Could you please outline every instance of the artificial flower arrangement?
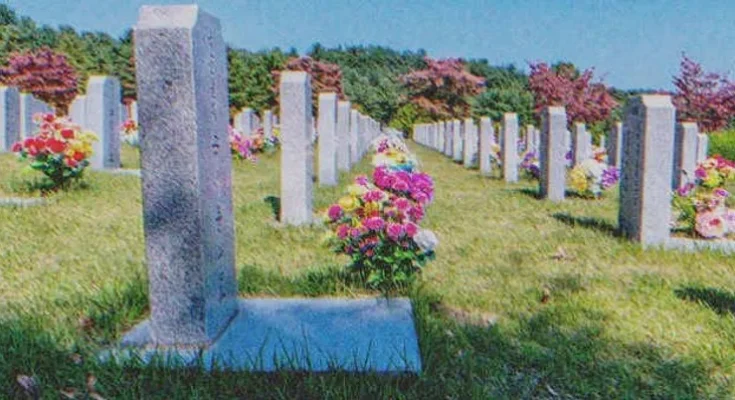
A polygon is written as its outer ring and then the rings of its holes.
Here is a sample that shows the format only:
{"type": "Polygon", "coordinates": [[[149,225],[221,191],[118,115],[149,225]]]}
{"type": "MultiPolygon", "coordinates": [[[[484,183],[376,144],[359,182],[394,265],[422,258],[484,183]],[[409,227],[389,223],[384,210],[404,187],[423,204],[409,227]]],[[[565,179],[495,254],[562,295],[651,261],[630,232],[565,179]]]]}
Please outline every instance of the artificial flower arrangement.
{"type": "Polygon", "coordinates": [[[536,180],[540,179],[540,165],[538,153],[532,150],[525,153],[520,165],[521,170],[530,178],[536,180]]]}
{"type": "Polygon", "coordinates": [[[253,162],[257,161],[257,154],[264,153],[271,153],[275,151],[280,144],[280,131],[274,128],[271,136],[265,136],[263,128],[258,128],[252,135],[247,136],[236,130],[232,126],[228,126],[228,134],[231,151],[233,155],[240,159],[249,160],[253,162]]]}
{"type": "Polygon", "coordinates": [[[735,210],[733,206],[733,200],[726,186],[735,182],[735,162],[716,155],[705,160],[696,167],[693,181],[688,182],[674,192],[673,199],[673,207],[676,229],[707,239],[735,239],[735,210]]]}
{"type": "Polygon", "coordinates": [[[122,134],[121,140],[133,147],[140,148],[139,127],[135,120],[131,119],[127,119],[121,126],[121,130],[122,134]]]}
{"type": "Polygon", "coordinates": [[[598,198],[602,196],[603,192],[611,188],[619,181],[620,175],[619,169],[613,166],[607,165],[607,155],[604,148],[593,146],[593,153],[592,158],[587,159],[576,165],[569,171],[568,181],[568,186],[578,194],[584,197],[598,198]]]}
{"type": "Polygon", "coordinates": [[[46,193],[68,188],[71,181],[81,179],[83,171],[89,164],[89,159],[93,152],[93,143],[99,139],[93,132],[82,132],[81,128],[66,118],[58,117],[53,114],[35,114],[32,118],[38,129],[34,135],[12,145],[12,151],[18,154],[20,160],[31,160],[30,168],[42,172],[50,182],[42,187],[42,192],[46,193]]]}
{"type": "Polygon", "coordinates": [[[373,158],[375,168],[371,177],[358,176],[353,185],[348,187],[348,193],[328,208],[326,219],[331,231],[330,242],[335,252],[346,255],[352,259],[347,270],[359,276],[367,286],[388,294],[411,283],[429,259],[433,259],[438,240],[433,232],[419,228],[427,205],[432,201],[434,188],[431,177],[416,170],[416,160],[399,138],[380,137],[376,146],[376,153],[373,158]]]}

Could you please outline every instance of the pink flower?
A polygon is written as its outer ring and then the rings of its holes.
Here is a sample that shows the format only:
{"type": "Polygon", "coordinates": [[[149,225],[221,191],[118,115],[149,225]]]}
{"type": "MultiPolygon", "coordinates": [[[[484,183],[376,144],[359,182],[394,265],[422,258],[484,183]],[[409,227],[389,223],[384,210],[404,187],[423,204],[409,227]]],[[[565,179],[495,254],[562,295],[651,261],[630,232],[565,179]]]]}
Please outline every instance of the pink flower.
{"type": "Polygon", "coordinates": [[[386,232],[389,238],[390,238],[395,241],[397,241],[404,233],[404,229],[402,225],[398,224],[391,223],[387,225],[386,232]]]}
{"type": "Polygon", "coordinates": [[[392,189],[400,192],[404,192],[409,190],[409,185],[406,181],[400,180],[393,182],[392,187],[392,189]]]}
{"type": "Polygon", "coordinates": [[[364,226],[370,230],[374,231],[378,231],[384,228],[385,223],[382,218],[378,217],[372,217],[366,219],[362,222],[364,226]]]}
{"type": "Polygon", "coordinates": [[[695,174],[696,178],[701,179],[703,179],[707,177],[707,172],[703,167],[699,167],[695,169],[695,174]]]}
{"type": "Polygon", "coordinates": [[[398,210],[402,211],[406,211],[410,206],[410,202],[405,198],[397,198],[394,202],[394,204],[398,210]]]}
{"type": "Polygon", "coordinates": [[[355,178],[355,183],[362,186],[366,186],[368,183],[368,178],[364,175],[360,175],[355,178]]]}
{"type": "Polygon", "coordinates": [[[700,213],[696,216],[695,231],[701,236],[708,239],[717,238],[722,238],[726,232],[726,224],[724,219],[720,214],[709,211],[707,212],[700,213]]]}
{"type": "Polygon", "coordinates": [[[424,214],[423,207],[422,209],[421,205],[417,205],[408,210],[408,214],[411,219],[416,222],[420,221],[423,218],[424,214]]]}
{"type": "Polygon", "coordinates": [[[714,195],[718,196],[719,197],[725,198],[729,196],[729,192],[726,190],[722,188],[718,188],[714,190],[714,195]]]}
{"type": "Polygon", "coordinates": [[[343,211],[341,207],[337,204],[334,204],[329,207],[328,211],[328,215],[331,220],[334,221],[338,220],[343,215],[343,211]]]}
{"type": "Polygon", "coordinates": [[[409,237],[413,238],[418,232],[418,226],[412,222],[407,222],[409,223],[404,224],[403,229],[408,237],[409,237]]]}
{"type": "Polygon", "coordinates": [[[688,183],[683,186],[682,186],[678,189],[677,190],[678,195],[682,197],[688,197],[692,192],[695,188],[695,185],[692,183],[688,183]]]}
{"type": "Polygon", "coordinates": [[[363,195],[363,199],[367,202],[375,201],[379,201],[383,198],[383,194],[382,192],[377,190],[373,190],[368,192],[363,195]]]}
{"type": "Polygon", "coordinates": [[[362,231],[358,228],[352,228],[350,231],[350,236],[353,238],[358,238],[362,235],[362,231]]]}
{"type": "Polygon", "coordinates": [[[412,193],[411,196],[413,199],[422,204],[424,204],[428,202],[429,198],[429,196],[422,192],[417,191],[412,193]]]}
{"type": "Polygon", "coordinates": [[[337,227],[336,233],[339,239],[343,240],[346,239],[350,232],[350,228],[348,225],[342,224],[337,227]]]}

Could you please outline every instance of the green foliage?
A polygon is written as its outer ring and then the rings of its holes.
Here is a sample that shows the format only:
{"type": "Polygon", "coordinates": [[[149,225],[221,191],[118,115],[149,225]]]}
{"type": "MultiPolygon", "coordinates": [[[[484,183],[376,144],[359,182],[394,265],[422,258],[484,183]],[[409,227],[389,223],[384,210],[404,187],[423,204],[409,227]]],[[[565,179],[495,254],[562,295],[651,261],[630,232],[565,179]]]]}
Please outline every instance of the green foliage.
{"type": "Polygon", "coordinates": [[[430,120],[429,116],[422,112],[420,108],[411,103],[407,103],[397,110],[395,115],[389,124],[389,127],[396,129],[402,132],[407,136],[410,135],[415,124],[429,122],[430,120]]]}
{"type": "Polygon", "coordinates": [[[282,69],[289,57],[276,47],[272,50],[253,53],[243,50],[228,49],[227,53],[229,74],[228,78],[229,90],[229,101],[231,113],[246,107],[256,110],[272,109],[277,105],[276,93],[272,90],[275,82],[270,71],[282,69]]]}
{"type": "Polygon", "coordinates": [[[716,132],[709,135],[709,147],[708,149],[709,155],[714,155],[718,154],[730,160],[735,160],[735,130],[728,130],[726,131],[716,132]]]}
{"type": "Polygon", "coordinates": [[[529,91],[510,86],[512,87],[506,89],[500,88],[489,89],[485,92],[474,98],[472,102],[472,115],[478,118],[481,116],[488,116],[494,121],[498,121],[502,120],[503,113],[514,112],[518,114],[520,125],[533,123],[534,119],[533,112],[533,96],[529,91]]]}

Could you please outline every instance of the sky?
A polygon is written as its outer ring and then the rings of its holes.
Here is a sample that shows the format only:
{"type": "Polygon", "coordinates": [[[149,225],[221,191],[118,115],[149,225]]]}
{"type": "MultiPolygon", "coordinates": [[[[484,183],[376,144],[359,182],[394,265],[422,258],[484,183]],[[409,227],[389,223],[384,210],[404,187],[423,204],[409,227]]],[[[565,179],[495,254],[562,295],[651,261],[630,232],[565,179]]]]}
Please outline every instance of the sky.
{"type": "MultiPolygon", "coordinates": [[[[327,47],[342,45],[383,45],[399,50],[426,50],[431,57],[485,58],[493,65],[513,64],[528,72],[528,62],[543,61],[547,62],[570,61],[581,69],[594,67],[595,76],[620,89],[673,89],[672,77],[678,73],[682,52],[702,65],[706,71],[735,74],[735,1],[731,0],[361,0],[202,0],[197,2],[203,10],[220,19],[225,41],[233,47],[257,50],[278,47],[286,50],[294,46],[302,55],[316,41],[327,47]]],[[[73,26],[79,31],[103,31],[117,37],[136,23],[139,6],[146,4],[185,4],[181,0],[0,0],[40,24],[73,26]]]]}

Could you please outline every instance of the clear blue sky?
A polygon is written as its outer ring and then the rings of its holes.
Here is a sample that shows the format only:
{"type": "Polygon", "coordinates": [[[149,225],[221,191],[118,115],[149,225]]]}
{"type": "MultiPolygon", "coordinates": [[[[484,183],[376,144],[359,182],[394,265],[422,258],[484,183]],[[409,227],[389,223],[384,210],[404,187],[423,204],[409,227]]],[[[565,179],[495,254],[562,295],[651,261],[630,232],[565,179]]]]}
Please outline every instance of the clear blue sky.
{"type": "MultiPolygon", "coordinates": [[[[493,65],[512,63],[527,70],[526,61],[571,61],[580,68],[595,67],[596,75],[604,75],[606,83],[621,88],[655,88],[672,89],[671,76],[677,73],[681,52],[702,63],[706,70],[735,73],[735,0],[450,0],[440,1],[418,0],[204,0],[197,2],[201,7],[221,20],[225,40],[234,47],[256,50],[278,46],[284,49],[295,47],[302,54],[315,41],[327,46],[362,44],[379,44],[402,50],[423,48],[433,57],[487,58],[493,65]]],[[[0,0],[42,24],[74,26],[77,30],[102,31],[118,36],[135,23],[140,4],[183,4],[184,0],[0,0]]]]}

